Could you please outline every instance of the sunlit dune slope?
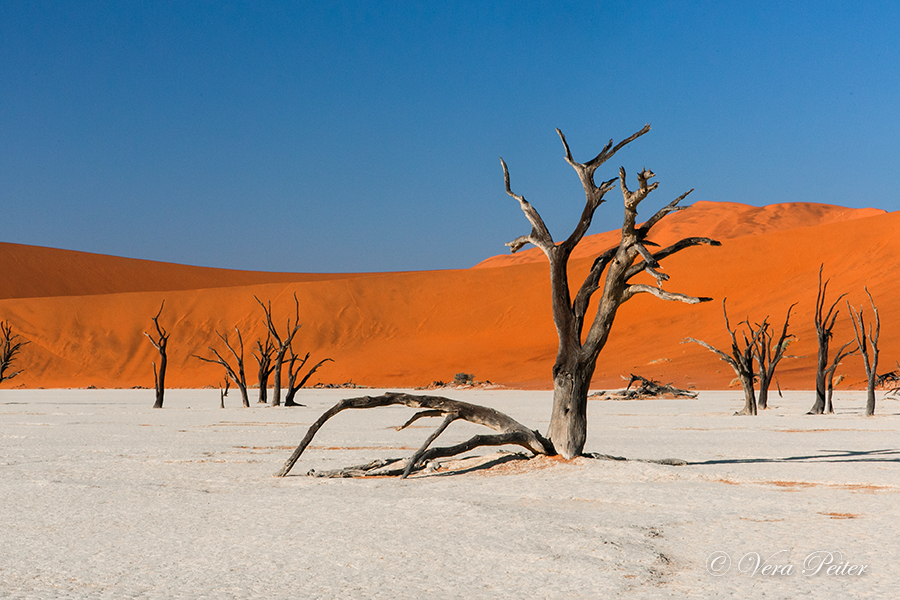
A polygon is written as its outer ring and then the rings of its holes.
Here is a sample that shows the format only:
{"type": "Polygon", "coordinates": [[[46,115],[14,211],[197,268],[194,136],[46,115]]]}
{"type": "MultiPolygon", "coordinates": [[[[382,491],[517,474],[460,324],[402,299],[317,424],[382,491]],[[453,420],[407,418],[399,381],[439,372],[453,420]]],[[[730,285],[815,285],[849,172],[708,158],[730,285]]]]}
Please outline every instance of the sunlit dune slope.
{"type": "MultiPolygon", "coordinates": [[[[699,201],[690,205],[690,209],[671,214],[656,225],[651,233],[650,239],[664,247],[682,238],[700,235],[720,240],[828,223],[845,221],[886,213],[882,210],[871,208],[856,209],[816,203],[791,203],[775,204],[759,207],[727,202],[699,201]]],[[[574,257],[594,257],[619,242],[619,231],[610,231],[585,237],[573,253],[574,257]]],[[[529,246],[518,253],[493,256],[479,263],[476,268],[501,266],[545,261],[544,253],[535,247],[529,246]]],[[[646,219],[650,214],[641,214],[646,219]]]]}
{"type": "MultiPolygon", "coordinates": [[[[104,293],[116,281],[82,254],[84,272],[96,272],[97,289],[84,284],[73,296],[71,280],[54,289],[51,278],[29,289],[45,288],[42,297],[0,299],[0,317],[8,319],[29,343],[19,359],[26,372],[3,386],[50,387],[152,387],[155,350],[143,334],[152,326],[150,319],[165,299],[161,321],[171,333],[168,384],[173,387],[201,387],[222,382],[222,368],[202,362],[191,355],[209,355],[207,347],[224,348],[213,333],[240,329],[244,338],[248,379],[255,380],[256,364],[250,355],[251,345],[264,334],[261,309],[253,297],[271,301],[280,328],[293,312],[293,294],[299,299],[303,326],[294,343],[298,353],[312,352],[312,359],[333,358],[312,381],[398,387],[424,385],[462,371],[508,386],[547,388],[557,343],[550,315],[548,268],[543,260],[501,267],[448,271],[315,277],[284,274],[211,274],[192,290],[191,268],[151,263],[166,286],[154,291],[142,273],[146,261],[116,262],[120,279],[145,285],[136,291],[123,288],[104,293]],[[272,276],[282,280],[252,279],[272,276]]],[[[855,305],[862,303],[866,285],[877,301],[882,318],[882,372],[900,356],[899,296],[894,276],[900,260],[900,244],[893,232],[900,228],[900,213],[880,213],[860,218],[854,210],[800,204],[803,225],[757,232],[749,219],[743,236],[726,235],[720,248],[691,248],[666,260],[662,266],[671,276],[666,289],[716,298],[714,302],[692,307],[638,296],[622,308],[608,344],[600,358],[594,382],[596,388],[621,387],[623,376],[633,373],[700,388],[726,388],[734,377],[729,367],[700,346],[680,342],[689,335],[726,349],[729,339],[723,327],[721,299],[727,295],[731,323],[767,317],[779,326],[789,305],[796,301],[791,330],[798,336],[790,351],[801,358],[783,360],[777,378],[783,388],[811,388],[815,364],[814,308],[818,267],[824,261],[830,300],[845,292],[855,305]]],[[[737,205],[706,203],[670,217],[678,237],[726,232],[737,205]]],[[[859,357],[852,357],[837,370],[856,386],[864,379],[859,357]]],[[[843,300],[834,339],[841,344],[853,336],[843,300]]],[[[574,282],[590,267],[590,257],[573,259],[570,270],[574,282]]],[[[781,222],[795,223],[788,204],[761,213],[779,215],[781,222]]]]}
{"type": "Polygon", "coordinates": [[[106,294],[128,292],[187,290],[276,282],[323,280],[347,275],[256,272],[191,266],[0,242],[0,298],[18,298],[106,294]]]}

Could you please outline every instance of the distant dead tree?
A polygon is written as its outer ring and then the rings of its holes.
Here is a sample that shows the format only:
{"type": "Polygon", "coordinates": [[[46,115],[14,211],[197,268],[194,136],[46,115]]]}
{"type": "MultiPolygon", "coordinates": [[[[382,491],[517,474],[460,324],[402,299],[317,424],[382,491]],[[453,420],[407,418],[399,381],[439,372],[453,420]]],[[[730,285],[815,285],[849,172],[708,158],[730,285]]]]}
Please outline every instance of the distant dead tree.
{"type": "Polygon", "coordinates": [[[268,380],[274,368],[272,362],[272,358],[275,352],[275,348],[271,338],[271,334],[267,334],[265,344],[260,340],[256,340],[256,348],[251,352],[258,365],[258,381],[259,385],[258,404],[267,404],[268,380]]]}
{"type": "Polygon", "coordinates": [[[767,400],[768,390],[778,364],[785,355],[785,351],[792,340],[793,336],[788,335],[788,328],[791,312],[796,303],[789,307],[780,336],[775,341],[772,329],[764,319],[763,325],[757,325],[762,330],[754,346],[754,353],[758,364],[759,390],[757,405],[759,410],[767,409],[767,400]]]}
{"type": "Polygon", "coordinates": [[[231,381],[228,377],[224,377],[224,386],[220,388],[220,408],[224,409],[225,407],[224,399],[228,394],[231,381]]]}
{"type": "Polygon", "coordinates": [[[160,356],[160,363],[158,369],[155,361],[153,362],[154,376],[154,382],[156,397],[153,408],[162,408],[163,406],[165,387],[165,379],[167,363],[167,346],[169,335],[167,331],[159,324],[159,318],[164,307],[164,299],[158,313],[152,319],[155,326],[157,339],[146,332],[144,333],[159,352],[160,356]]]}
{"type": "Polygon", "coordinates": [[[834,413],[832,401],[834,388],[834,376],[837,368],[844,358],[857,352],[857,348],[851,348],[855,342],[851,340],[840,347],[834,355],[831,363],[827,368],[825,372],[826,382],[826,401],[824,413],[829,414],[834,413]]]}
{"type": "Polygon", "coordinates": [[[299,302],[295,292],[294,296],[295,306],[295,316],[293,328],[289,317],[287,321],[286,333],[283,338],[278,332],[272,320],[272,312],[271,301],[266,305],[255,296],[254,297],[263,309],[266,317],[266,325],[270,335],[274,340],[273,381],[273,391],[272,406],[279,406],[281,401],[281,378],[284,359],[295,335],[301,327],[299,320],[299,302]]]}
{"type": "Polygon", "coordinates": [[[214,348],[210,345],[209,349],[213,354],[215,358],[208,358],[197,355],[192,356],[203,361],[220,365],[225,369],[226,375],[226,382],[233,381],[240,391],[244,408],[250,406],[248,395],[244,363],[244,347],[240,330],[236,327],[234,327],[237,337],[238,346],[236,350],[230,342],[227,334],[224,335],[215,330],[215,333],[224,343],[234,360],[234,367],[214,348]]]}
{"type": "Polygon", "coordinates": [[[21,373],[23,369],[13,372],[9,372],[13,367],[13,363],[20,351],[22,347],[31,342],[25,341],[17,341],[20,336],[14,333],[11,325],[7,320],[0,322],[0,384],[4,381],[13,379],[21,373]]]}
{"type": "Polygon", "coordinates": [[[829,358],[829,344],[833,336],[832,332],[838,313],[835,309],[840,301],[847,294],[841,294],[824,314],[825,296],[829,280],[822,282],[824,264],[820,266],[818,281],[818,290],[815,314],[815,323],[818,341],[818,351],[816,385],[816,400],[808,414],[822,414],[826,412],[826,399],[828,380],[827,374],[829,358]]]}
{"type": "Polygon", "coordinates": [[[582,454],[587,434],[587,396],[599,354],[606,344],[619,307],[638,294],[649,294],[661,299],[696,304],[710,299],[662,290],[662,284],[670,278],[660,270],[660,261],[686,248],[699,245],[720,245],[718,241],[702,237],[687,238],[651,253],[648,247],[656,246],[647,238],[651,230],[667,214],[684,209],[679,204],[690,192],[683,194],[662,208],[642,224],[638,223],[637,207],[659,184],[649,182],[655,173],[645,168],[637,175],[638,188],[632,191],[627,188],[625,168],[620,168],[618,177],[596,184],[595,171],[625,146],[650,130],[647,126],[614,146],[612,139],[597,156],[585,163],[576,163],[562,131],[556,130],[565,150],[565,160],[577,173],[585,194],[585,204],[578,223],[565,241],[555,242],[539,213],[524,197],[511,191],[508,165],[501,159],[507,194],[516,200],[531,225],[531,232],[506,244],[514,253],[530,243],[542,250],[549,260],[552,315],[558,336],[558,351],[552,373],[554,391],[552,412],[546,438],[504,414],[489,408],[456,401],[441,397],[393,394],[344,400],[322,415],[312,426],[278,475],[286,475],[325,421],[345,409],[400,405],[423,409],[410,420],[428,416],[443,416],[444,420],[408,462],[402,474],[407,475],[433,458],[452,456],[476,447],[517,444],[536,454],[560,454],[567,459],[582,454]],[[624,219],[619,243],[595,259],[586,278],[573,298],[569,285],[568,260],[590,227],[596,210],[604,201],[605,194],[616,187],[617,182],[621,190],[624,204],[624,219]],[[498,433],[491,435],[477,435],[464,443],[444,448],[430,448],[431,443],[457,418],[486,426],[498,433]],[[588,312],[594,294],[602,289],[592,320],[588,312]],[[643,273],[655,279],[656,285],[631,281],[643,273]],[[586,319],[591,324],[584,332],[586,319]]]}
{"type": "Polygon", "coordinates": [[[290,359],[288,363],[288,384],[284,404],[285,407],[294,406],[301,406],[293,401],[296,394],[306,383],[313,374],[326,362],[333,362],[332,358],[326,358],[320,361],[312,367],[309,370],[303,377],[300,377],[300,373],[310,357],[309,352],[301,359],[297,356],[291,347],[290,352],[290,359]]]}
{"type": "Polygon", "coordinates": [[[880,320],[877,308],[872,297],[867,288],[865,288],[874,316],[874,330],[871,322],[867,330],[862,307],[856,311],[847,301],[847,306],[850,313],[858,350],[863,357],[865,370],[867,378],[867,393],[866,416],[873,416],[875,409],[875,387],[878,376],[876,371],[878,363],[879,351],[878,344],[880,332],[880,320]]]}
{"type": "Polygon", "coordinates": [[[738,323],[745,325],[746,329],[741,331],[742,345],[738,340],[736,331],[731,328],[727,312],[725,299],[723,299],[723,311],[726,328],[731,338],[731,356],[704,341],[689,337],[684,340],[695,343],[706,348],[732,367],[740,382],[745,396],[745,407],[735,415],[757,415],[757,405],[754,387],[755,372],[753,363],[756,352],[755,348],[768,326],[766,319],[754,329],[748,320],[738,323]]]}

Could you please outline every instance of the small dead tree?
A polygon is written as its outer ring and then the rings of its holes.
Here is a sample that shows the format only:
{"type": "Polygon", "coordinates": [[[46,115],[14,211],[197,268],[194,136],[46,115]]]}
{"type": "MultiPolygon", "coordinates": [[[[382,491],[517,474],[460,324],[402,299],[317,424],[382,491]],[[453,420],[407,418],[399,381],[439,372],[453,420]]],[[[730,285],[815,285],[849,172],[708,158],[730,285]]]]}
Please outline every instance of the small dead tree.
{"type": "Polygon", "coordinates": [[[867,393],[866,416],[873,416],[875,409],[875,389],[877,377],[877,369],[879,353],[878,343],[880,332],[880,320],[877,308],[872,297],[867,288],[865,288],[874,316],[874,330],[871,322],[866,330],[862,305],[858,311],[847,302],[847,306],[850,313],[858,350],[863,357],[865,370],[867,378],[867,393]]]}
{"type": "MultiPolygon", "coordinates": [[[[843,359],[850,355],[855,354],[857,350],[855,348],[851,349],[855,341],[850,341],[841,346],[834,355],[831,364],[827,367],[825,372],[826,382],[826,395],[825,414],[833,414],[834,412],[832,401],[834,388],[834,376],[837,368],[843,359]]],[[[811,412],[808,414],[814,414],[811,412]]]]}
{"type": "Polygon", "coordinates": [[[165,379],[167,363],[167,346],[169,334],[159,323],[159,318],[164,307],[164,299],[157,314],[152,318],[156,331],[156,340],[150,333],[144,332],[144,334],[158,351],[160,355],[160,363],[158,369],[155,360],[153,363],[155,392],[156,396],[153,408],[162,408],[163,406],[165,387],[165,379]]]}
{"type": "Polygon", "coordinates": [[[270,335],[274,340],[273,381],[273,391],[272,406],[279,406],[281,402],[281,379],[283,362],[293,339],[301,326],[299,319],[299,302],[295,292],[294,296],[295,306],[295,316],[293,328],[289,317],[287,321],[286,335],[282,338],[272,320],[272,312],[271,301],[266,305],[255,296],[254,297],[263,309],[266,317],[265,322],[270,335]]]}
{"type": "Polygon", "coordinates": [[[327,358],[320,361],[312,367],[309,370],[303,377],[300,377],[300,373],[310,357],[309,352],[301,359],[297,356],[291,347],[290,352],[291,356],[288,365],[288,384],[284,404],[285,407],[296,406],[301,406],[294,401],[296,394],[306,383],[313,374],[326,362],[333,362],[333,359],[327,358]]]}
{"type": "Polygon", "coordinates": [[[214,348],[210,345],[209,349],[213,354],[215,358],[208,358],[197,355],[192,355],[196,358],[202,361],[221,365],[225,369],[226,375],[226,382],[233,381],[240,391],[244,408],[250,406],[247,387],[244,363],[244,347],[240,330],[235,326],[235,331],[237,335],[238,347],[236,350],[230,342],[227,334],[224,335],[215,330],[215,333],[224,343],[226,347],[234,359],[235,363],[234,367],[214,348]]]}
{"type": "Polygon", "coordinates": [[[690,237],[652,253],[647,249],[656,245],[647,238],[651,230],[667,214],[685,209],[678,204],[691,192],[685,193],[662,208],[640,225],[637,218],[638,205],[659,185],[648,181],[655,175],[645,167],[637,176],[638,188],[634,191],[627,189],[625,168],[620,168],[618,177],[597,184],[594,179],[596,170],[623,147],[649,131],[647,126],[614,146],[612,139],[597,156],[583,164],[574,160],[565,136],[557,129],[565,151],[565,160],[577,173],[585,194],[585,204],[578,224],[564,242],[555,242],[537,210],[521,196],[511,190],[508,166],[501,158],[506,193],[516,200],[532,227],[531,232],[506,244],[515,252],[530,243],[541,249],[549,261],[552,314],[558,336],[558,351],[552,371],[554,390],[552,412],[546,438],[497,411],[440,397],[393,394],[344,400],[325,413],[312,427],[278,475],[285,476],[327,418],[347,408],[368,408],[398,404],[425,409],[412,418],[443,415],[444,421],[407,464],[406,475],[432,458],[452,456],[479,446],[518,444],[537,454],[559,454],[567,459],[582,454],[587,434],[587,396],[599,354],[606,344],[619,307],[638,294],[649,294],[661,299],[694,304],[712,299],[662,290],[662,284],[670,278],[661,271],[660,261],[689,247],[701,245],[719,246],[719,242],[706,237],[690,237]],[[619,244],[603,253],[595,259],[587,276],[573,298],[569,287],[568,262],[573,251],[587,233],[596,211],[618,182],[626,211],[619,244]],[[445,448],[428,448],[452,421],[459,419],[488,426],[499,433],[492,435],[479,435],[462,444],[445,448]],[[592,298],[601,290],[593,320],[585,333],[585,325],[592,298]],[[632,281],[643,273],[655,279],[656,285],[632,281]]]}
{"type": "Polygon", "coordinates": [[[796,303],[789,307],[780,336],[775,342],[773,333],[766,321],[761,325],[757,325],[762,330],[754,346],[754,351],[758,366],[759,390],[757,405],[759,410],[764,410],[768,408],[767,403],[768,390],[778,364],[785,355],[785,351],[794,337],[788,334],[788,328],[791,312],[796,303]]]}
{"type": "Polygon", "coordinates": [[[228,377],[224,377],[224,386],[220,388],[220,408],[224,410],[225,406],[224,399],[228,394],[230,386],[231,381],[228,377]]]}
{"type": "Polygon", "coordinates": [[[736,331],[731,329],[724,298],[723,301],[723,311],[726,328],[730,335],[732,343],[730,355],[714,347],[706,342],[689,337],[684,340],[696,343],[708,349],[732,367],[740,382],[745,396],[745,407],[735,415],[757,415],[757,405],[754,387],[755,371],[753,365],[755,353],[755,348],[764,331],[768,326],[766,320],[755,329],[750,325],[749,320],[738,323],[746,325],[746,330],[741,331],[743,346],[739,343],[736,331]]]}
{"type": "Polygon", "coordinates": [[[258,404],[266,404],[267,400],[268,380],[274,368],[272,360],[275,350],[274,344],[271,339],[271,334],[268,334],[264,345],[261,340],[257,340],[256,348],[251,352],[258,365],[258,404]]]}
{"type": "Polygon", "coordinates": [[[11,372],[9,372],[13,367],[13,363],[20,351],[22,347],[31,342],[25,341],[16,341],[20,338],[19,334],[15,334],[11,325],[7,320],[0,323],[0,384],[4,381],[13,379],[21,373],[23,369],[11,372]]]}
{"type": "Polygon", "coordinates": [[[826,399],[828,380],[827,372],[829,359],[829,344],[833,336],[832,332],[839,310],[835,310],[839,302],[847,294],[841,294],[824,314],[825,295],[829,281],[822,282],[822,276],[824,265],[821,264],[818,279],[818,290],[815,314],[815,323],[818,341],[817,373],[816,378],[816,400],[808,414],[824,414],[826,410],[826,399]]]}

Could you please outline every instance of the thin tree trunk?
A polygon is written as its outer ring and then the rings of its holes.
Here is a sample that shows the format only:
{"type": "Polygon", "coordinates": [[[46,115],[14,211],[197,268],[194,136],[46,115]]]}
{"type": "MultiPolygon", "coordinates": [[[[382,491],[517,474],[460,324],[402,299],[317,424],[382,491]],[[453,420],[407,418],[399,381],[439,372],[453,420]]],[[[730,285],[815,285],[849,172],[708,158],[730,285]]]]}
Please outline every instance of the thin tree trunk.
{"type": "Polygon", "coordinates": [[[818,355],[816,381],[816,399],[813,407],[808,414],[824,414],[826,410],[827,379],[826,374],[828,358],[828,342],[826,337],[824,343],[820,341],[818,355]]]}
{"type": "Polygon", "coordinates": [[[281,375],[284,356],[283,352],[276,353],[274,364],[274,368],[272,373],[273,383],[273,387],[272,406],[280,406],[281,400],[281,375]]]}
{"type": "Polygon", "coordinates": [[[769,383],[769,380],[763,381],[761,377],[760,382],[760,387],[757,400],[757,406],[759,410],[765,410],[768,408],[767,403],[767,399],[769,383]]]}
{"type": "Polygon", "coordinates": [[[868,379],[867,391],[866,416],[873,416],[875,412],[875,405],[876,401],[875,396],[876,375],[873,369],[868,379]]]}
{"type": "Polygon", "coordinates": [[[167,364],[167,357],[164,346],[160,354],[160,362],[157,380],[156,383],[156,396],[154,408],[162,408],[163,406],[165,389],[165,379],[167,364]]]}

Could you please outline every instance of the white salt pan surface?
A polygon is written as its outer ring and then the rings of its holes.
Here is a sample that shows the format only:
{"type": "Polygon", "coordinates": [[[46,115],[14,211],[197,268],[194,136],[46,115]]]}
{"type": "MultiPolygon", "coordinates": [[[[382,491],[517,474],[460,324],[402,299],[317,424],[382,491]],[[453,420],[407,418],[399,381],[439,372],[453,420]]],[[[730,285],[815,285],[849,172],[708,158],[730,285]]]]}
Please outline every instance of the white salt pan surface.
{"type": "MultiPolygon", "coordinates": [[[[880,400],[876,418],[863,418],[863,393],[838,393],[835,416],[806,416],[813,394],[796,392],[772,400],[776,407],[755,418],[731,416],[742,404],[739,391],[702,393],[699,400],[591,401],[588,451],[640,459],[681,458],[691,464],[676,467],[636,461],[508,461],[494,468],[399,479],[340,480],[305,477],[307,469],[328,470],[377,458],[409,456],[439,421],[422,421],[402,433],[392,430],[413,412],[399,407],[343,413],[327,424],[287,479],[272,477],[313,421],[326,407],[360,390],[302,391],[303,408],[219,408],[217,391],[170,391],[164,409],[152,410],[152,391],[16,391],[0,391],[0,597],[7,598],[615,598],[885,598],[894,596],[900,576],[900,400],[880,400]],[[864,575],[802,575],[804,558],[820,550],[835,552],[833,564],[867,565],[864,575]],[[792,567],[790,575],[751,574],[753,551],[772,564],[792,567]],[[719,577],[708,572],[707,559],[716,551],[729,553],[733,566],[719,577]]],[[[452,391],[445,395],[496,407],[544,431],[550,411],[550,392],[452,391]]],[[[480,428],[455,422],[437,443],[461,441],[480,428]]]]}

